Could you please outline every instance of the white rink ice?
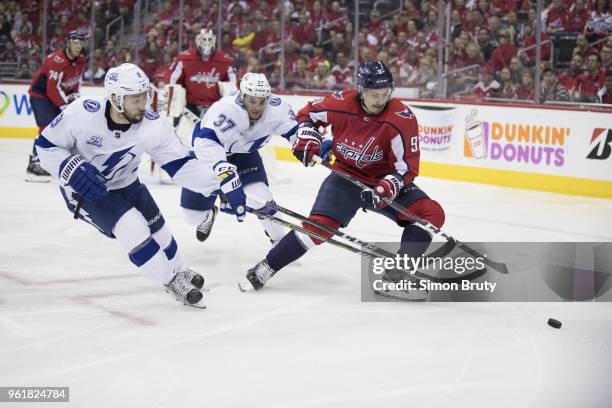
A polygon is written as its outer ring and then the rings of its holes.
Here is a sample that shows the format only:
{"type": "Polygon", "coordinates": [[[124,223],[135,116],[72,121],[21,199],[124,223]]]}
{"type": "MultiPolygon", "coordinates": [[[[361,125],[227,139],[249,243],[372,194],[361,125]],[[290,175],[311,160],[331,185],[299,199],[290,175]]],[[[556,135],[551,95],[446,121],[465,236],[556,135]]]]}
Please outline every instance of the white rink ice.
{"type": "MultiPolygon", "coordinates": [[[[242,294],[234,282],[267,253],[269,243],[256,219],[239,224],[231,217],[221,213],[206,245],[196,242],[193,229],[184,223],[179,205],[179,187],[158,184],[146,174],[141,178],[148,184],[176,238],[184,257],[207,278],[207,310],[199,310],[179,305],[158,286],[139,275],[117,243],[70,216],[55,184],[24,183],[23,177],[31,140],[0,139],[0,386],[70,386],[70,403],[57,406],[84,407],[376,407],[612,407],[612,303],[360,303],[360,258],[330,246],[315,248],[297,264],[280,271],[261,292],[242,294]],[[563,321],[563,329],[555,330],[545,323],[550,316],[563,321]]],[[[421,178],[418,185],[444,205],[448,219],[444,229],[464,241],[612,241],[612,201],[421,178]]],[[[274,186],[276,200],[282,205],[307,214],[326,169],[278,163],[283,175],[295,181],[274,186]]],[[[360,212],[347,231],[366,240],[398,240],[401,231],[386,219],[360,212]]],[[[0,406],[41,407],[38,403],[4,404],[0,406]]]]}

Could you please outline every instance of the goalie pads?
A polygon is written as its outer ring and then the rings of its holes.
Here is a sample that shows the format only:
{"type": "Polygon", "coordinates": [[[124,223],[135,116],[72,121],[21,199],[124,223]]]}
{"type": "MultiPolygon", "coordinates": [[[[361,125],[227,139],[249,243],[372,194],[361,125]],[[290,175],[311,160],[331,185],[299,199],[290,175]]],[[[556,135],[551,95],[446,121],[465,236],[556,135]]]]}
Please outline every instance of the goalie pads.
{"type": "Polygon", "coordinates": [[[163,98],[165,101],[166,108],[166,112],[169,117],[176,118],[181,116],[186,106],[186,93],[185,89],[182,85],[178,84],[166,84],[164,87],[163,98]]]}
{"type": "Polygon", "coordinates": [[[218,81],[217,83],[221,97],[232,95],[238,92],[238,89],[235,83],[230,81],[218,81]]]}
{"type": "Polygon", "coordinates": [[[192,135],[195,127],[198,120],[197,116],[196,116],[187,110],[185,108],[185,114],[181,114],[178,124],[176,128],[176,132],[182,144],[187,147],[191,149],[192,135]]]}

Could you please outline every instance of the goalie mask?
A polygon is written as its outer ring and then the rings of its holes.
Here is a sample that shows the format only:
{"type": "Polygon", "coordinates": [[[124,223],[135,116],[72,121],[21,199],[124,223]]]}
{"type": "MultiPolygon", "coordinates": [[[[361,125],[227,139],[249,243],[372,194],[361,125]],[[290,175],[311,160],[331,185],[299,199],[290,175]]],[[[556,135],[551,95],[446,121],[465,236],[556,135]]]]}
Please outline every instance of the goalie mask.
{"type": "MultiPolygon", "coordinates": [[[[104,87],[106,92],[113,107],[120,113],[124,113],[124,99],[126,95],[135,95],[147,92],[147,100],[150,101],[150,83],[146,74],[136,65],[129,63],[125,63],[110,69],[105,76],[104,87]],[[112,95],[115,95],[116,99],[114,102],[112,95]]],[[[150,104],[147,101],[147,106],[150,104]]]]}
{"type": "Polygon", "coordinates": [[[216,37],[213,32],[209,29],[202,29],[195,39],[196,48],[199,52],[203,58],[208,58],[214,53],[216,46],[216,37]]]}

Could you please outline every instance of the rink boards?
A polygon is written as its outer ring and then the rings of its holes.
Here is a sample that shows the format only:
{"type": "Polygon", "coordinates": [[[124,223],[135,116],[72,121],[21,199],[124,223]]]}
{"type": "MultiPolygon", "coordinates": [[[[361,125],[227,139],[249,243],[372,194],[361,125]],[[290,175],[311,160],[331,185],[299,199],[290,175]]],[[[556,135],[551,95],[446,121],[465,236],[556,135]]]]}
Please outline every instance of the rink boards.
{"type": "MultiPolygon", "coordinates": [[[[581,111],[569,109],[529,106],[503,106],[490,104],[433,102],[406,100],[405,102],[418,119],[421,162],[420,174],[424,176],[594,197],[612,198],[612,114],[601,111],[581,111]]],[[[37,132],[27,93],[27,85],[3,85],[0,90],[0,137],[34,138],[37,132]]],[[[271,141],[278,160],[293,160],[288,143],[278,136],[271,141]]],[[[283,95],[296,111],[317,96],[311,95],[283,95]]],[[[83,95],[104,95],[104,90],[100,87],[83,87],[83,95]]]]}

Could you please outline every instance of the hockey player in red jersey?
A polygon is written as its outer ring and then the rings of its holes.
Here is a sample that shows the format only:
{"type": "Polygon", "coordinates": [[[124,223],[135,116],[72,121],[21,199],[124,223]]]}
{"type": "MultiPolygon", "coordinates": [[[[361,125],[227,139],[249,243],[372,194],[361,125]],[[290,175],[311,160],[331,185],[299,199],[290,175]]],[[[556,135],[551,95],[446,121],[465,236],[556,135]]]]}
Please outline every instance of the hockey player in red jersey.
{"type": "MultiPolygon", "coordinates": [[[[223,52],[216,49],[216,37],[210,29],[203,29],[196,37],[196,46],[178,55],[166,75],[165,83],[171,85],[178,84],[185,88],[186,107],[199,118],[210,106],[221,97],[227,87],[237,90],[235,68],[233,59],[223,52]]],[[[168,94],[170,107],[176,103],[184,105],[183,101],[172,100],[173,96],[168,94]]]]}
{"type": "MultiPolygon", "coordinates": [[[[56,51],[47,57],[43,64],[35,74],[28,92],[30,96],[30,102],[40,134],[45,127],[57,116],[61,113],[62,109],[74,100],[78,98],[84,70],[86,66],[86,61],[82,53],[85,39],[84,35],[76,31],[70,31],[65,49],[56,51]]],[[[50,175],[41,166],[34,146],[26,172],[26,181],[45,182],[50,181],[50,175]]]]}
{"type": "MultiPolygon", "coordinates": [[[[357,71],[357,90],[341,91],[310,102],[298,114],[299,127],[292,148],[293,154],[307,167],[314,164],[313,157],[324,152],[329,143],[323,141],[318,129],[322,126],[331,125],[333,136],[331,147],[336,158],[333,167],[373,187],[375,194],[368,193],[335,173],[330,174],[322,183],[309,217],[312,220],[335,229],[347,226],[358,210],[364,208],[388,217],[402,228],[400,252],[412,256],[419,256],[423,254],[432,240],[430,233],[386,205],[380,197],[391,199],[419,217],[440,228],[444,222],[445,216],[441,206],[413,183],[419,172],[419,148],[417,119],[412,111],[398,99],[391,97],[393,89],[393,77],[386,65],[380,61],[369,61],[361,64],[357,71]]],[[[241,290],[253,289],[260,289],[268,279],[285,266],[299,258],[314,246],[323,243],[317,239],[300,232],[293,231],[284,236],[265,258],[247,272],[246,280],[240,283],[241,290]]],[[[303,227],[326,237],[331,237],[330,233],[304,222],[303,227]]]]}

